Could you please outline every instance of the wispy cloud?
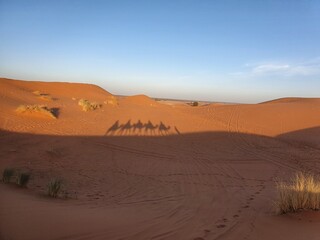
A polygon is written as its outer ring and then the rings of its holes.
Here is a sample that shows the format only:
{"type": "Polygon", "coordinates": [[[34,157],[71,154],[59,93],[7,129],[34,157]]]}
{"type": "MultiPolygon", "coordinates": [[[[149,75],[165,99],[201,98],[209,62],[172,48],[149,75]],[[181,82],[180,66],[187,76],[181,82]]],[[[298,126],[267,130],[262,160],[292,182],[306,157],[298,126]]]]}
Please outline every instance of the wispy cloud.
{"type": "Polygon", "coordinates": [[[290,65],[286,64],[261,64],[263,65],[258,65],[252,68],[251,72],[255,74],[259,74],[272,73],[286,72],[286,71],[290,70],[290,65]]]}
{"type": "Polygon", "coordinates": [[[316,58],[310,60],[298,63],[288,63],[270,62],[251,64],[246,64],[243,71],[239,72],[232,73],[230,74],[234,76],[251,77],[275,76],[283,77],[287,77],[310,76],[315,76],[320,75],[320,58],[316,58]]]}

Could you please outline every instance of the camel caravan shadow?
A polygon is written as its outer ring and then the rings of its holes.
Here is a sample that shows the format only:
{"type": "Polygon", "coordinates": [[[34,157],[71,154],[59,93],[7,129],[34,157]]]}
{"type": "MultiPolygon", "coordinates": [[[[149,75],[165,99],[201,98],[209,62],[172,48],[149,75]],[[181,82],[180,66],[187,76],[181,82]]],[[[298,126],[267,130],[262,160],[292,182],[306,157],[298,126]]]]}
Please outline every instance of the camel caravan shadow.
{"type": "Polygon", "coordinates": [[[118,119],[106,132],[105,135],[113,136],[114,135],[137,135],[141,136],[150,135],[155,136],[159,135],[163,136],[173,134],[180,134],[179,130],[176,127],[172,128],[168,125],[165,125],[161,120],[159,124],[154,124],[149,120],[148,122],[144,123],[139,120],[135,123],[132,123],[130,119],[126,123],[122,124],[121,125],[118,119]]]}

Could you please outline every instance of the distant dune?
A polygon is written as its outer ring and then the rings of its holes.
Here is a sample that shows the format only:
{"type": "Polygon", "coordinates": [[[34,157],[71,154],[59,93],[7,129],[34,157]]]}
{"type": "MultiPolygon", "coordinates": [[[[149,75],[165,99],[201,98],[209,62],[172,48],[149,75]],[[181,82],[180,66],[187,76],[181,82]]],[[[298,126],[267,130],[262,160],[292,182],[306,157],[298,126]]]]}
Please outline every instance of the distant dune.
{"type": "Polygon", "coordinates": [[[156,101],[153,100],[149,97],[145,95],[137,95],[133,96],[130,96],[123,99],[123,104],[135,104],[148,106],[149,105],[158,105],[156,101]]]}
{"type": "Polygon", "coordinates": [[[297,102],[295,103],[310,102],[319,102],[320,100],[319,98],[302,98],[292,97],[288,97],[286,98],[281,98],[273,100],[263,102],[260,104],[275,103],[292,103],[297,102]]]}
{"type": "Polygon", "coordinates": [[[320,98],[284,98],[257,104],[211,104],[195,107],[170,101],[169,105],[142,95],[119,98],[95,85],[73,83],[21,81],[1,78],[0,86],[0,172],[9,167],[30,172],[31,178],[27,190],[0,183],[0,239],[200,239],[263,239],[315,239],[319,238],[320,218],[319,212],[305,212],[280,216],[276,214],[273,203],[277,198],[275,191],[275,182],[279,179],[288,179],[295,171],[304,170],[320,174],[320,98]],[[64,195],[59,199],[50,199],[45,196],[47,184],[52,178],[62,178],[64,183],[64,195]],[[25,114],[15,111],[21,105],[45,105],[57,118],[43,118],[36,114],[25,114]],[[101,105],[100,109],[84,112],[78,103],[81,98],[101,105]],[[108,104],[109,99],[115,99],[116,105],[108,104]]]}

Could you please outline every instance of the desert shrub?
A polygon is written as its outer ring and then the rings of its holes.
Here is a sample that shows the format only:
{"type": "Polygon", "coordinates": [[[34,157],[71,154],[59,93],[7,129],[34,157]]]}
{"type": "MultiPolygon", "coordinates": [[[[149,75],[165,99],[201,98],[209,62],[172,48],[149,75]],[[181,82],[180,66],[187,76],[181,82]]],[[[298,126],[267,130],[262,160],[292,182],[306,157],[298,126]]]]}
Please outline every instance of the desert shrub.
{"type": "Polygon", "coordinates": [[[106,100],[105,99],[104,104],[115,106],[119,104],[118,103],[117,98],[111,95],[112,96],[108,96],[106,100]]]}
{"type": "Polygon", "coordinates": [[[16,112],[21,113],[40,113],[44,115],[48,116],[55,119],[57,118],[53,112],[53,110],[49,109],[47,106],[43,105],[20,105],[16,110],[16,112]]]}
{"type": "Polygon", "coordinates": [[[89,111],[95,110],[101,108],[101,104],[99,104],[95,102],[91,102],[85,99],[80,99],[78,103],[78,105],[82,107],[82,110],[86,112],[89,111]]]}
{"type": "Polygon", "coordinates": [[[310,173],[299,172],[288,182],[277,182],[277,189],[279,197],[278,201],[276,203],[279,213],[283,214],[290,212],[295,212],[301,210],[320,210],[320,180],[310,173]]]}
{"type": "Polygon", "coordinates": [[[38,98],[45,101],[53,101],[54,99],[49,95],[40,95],[38,98]]]}
{"type": "Polygon", "coordinates": [[[14,169],[9,168],[5,168],[7,169],[4,169],[2,179],[4,183],[9,183],[11,179],[14,174],[14,169]]]}
{"type": "Polygon", "coordinates": [[[39,96],[41,95],[41,92],[37,90],[38,91],[33,91],[33,93],[34,95],[39,96]]]}
{"type": "Polygon", "coordinates": [[[193,102],[192,101],[191,106],[198,106],[200,104],[197,102],[193,102]]]}
{"type": "Polygon", "coordinates": [[[17,177],[17,182],[16,182],[18,186],[22,187],[26,187],[26,186],[28,183],[30,178],[30,174],[28,173],[19,173],[17,177]]]}
{"type": "Polygon", "coordinates": [[[59,194],[61,190],[62,186],[62,181],[59,179],[54,179],[50,181],[47,186],[47,192],[48,196],[55,198],[58,197],[59,194]]]}

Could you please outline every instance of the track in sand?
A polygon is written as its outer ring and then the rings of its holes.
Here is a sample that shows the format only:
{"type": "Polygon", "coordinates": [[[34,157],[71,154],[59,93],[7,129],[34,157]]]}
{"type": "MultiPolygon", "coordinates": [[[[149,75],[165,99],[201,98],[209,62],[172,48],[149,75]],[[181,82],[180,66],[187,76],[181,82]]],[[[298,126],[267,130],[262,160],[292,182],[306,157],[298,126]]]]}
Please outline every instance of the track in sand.
{"type": "Polygon", "coordinates": [[[30,171],[33,176],[27,189],[18,189],[10,185],[0,184],[0,239],[193,239],[302,239],[315,239],[319,236],[320,218],[317,214],[277,216],[273,204],[276,198],[275,183],[277,179],[286,179],[297,170],[308,170],[318,174],[320,169],[320,139],[312,134],[319,131],[320,121],[320,103],[318,99],[246,105],[213,105],[194,107],[181,105],[173,106],[156,103],[144,96],[120,100],[118,106],[103,105],[100,110],[84,113],[72,98],[82,98],[102,102],[110,94],[92,85],[65,85],[62,92],[59,84],[16,81],[1,79],[0,84],[1,113],[0,118],[0,171],[9,166],[30,171]],[[31,93],[36,90],[48,93],[58,99],[48,103],[49,107],[59,107],[59,116],[57,120],[18,115],[13,111],[17,105],[40,103],[31,93]],[[44,196],[47,182],[54,177],[61,177],[64,181],[69,198],[53,200],[44,196]],[[303,136],[313,136],[305,142],[303,136]],[[292,114],[298,115],[294,120],[292,114]],[[90,93],[86,96],[89,87],[90,93]]]}

